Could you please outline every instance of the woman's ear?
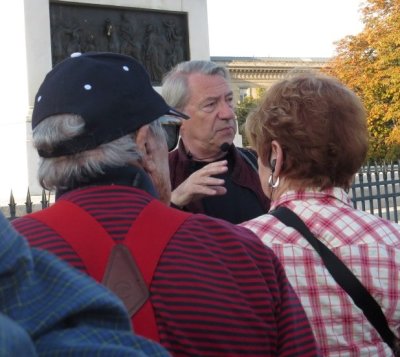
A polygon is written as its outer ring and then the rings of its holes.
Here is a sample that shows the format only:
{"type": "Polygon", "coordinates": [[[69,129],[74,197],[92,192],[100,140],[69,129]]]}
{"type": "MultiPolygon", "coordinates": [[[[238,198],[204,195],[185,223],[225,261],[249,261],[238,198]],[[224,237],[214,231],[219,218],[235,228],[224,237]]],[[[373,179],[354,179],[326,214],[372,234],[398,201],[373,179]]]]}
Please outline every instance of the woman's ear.
{"type": "Polygon", "coordinates": [[[274,140],[271,143],[271,150],[270,161],[269,165],[270,165],[272,171],[276,177],[280,174],[283,164],[283,151],[281,146],[278,141],[274,140]]]}

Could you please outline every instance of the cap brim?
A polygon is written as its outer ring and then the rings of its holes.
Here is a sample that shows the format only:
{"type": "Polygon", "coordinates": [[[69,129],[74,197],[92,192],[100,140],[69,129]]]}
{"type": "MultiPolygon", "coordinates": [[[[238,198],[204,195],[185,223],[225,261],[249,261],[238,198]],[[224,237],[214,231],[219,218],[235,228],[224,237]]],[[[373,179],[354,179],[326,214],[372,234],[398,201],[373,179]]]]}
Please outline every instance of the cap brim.
{"type": "Polygon", "coordinates": [[[181,112],[176,110],[177,109],[170,108],[168,112],[167,113],[167,114],[179,117],[183,119],[188,119],[191,117],[181,112]]]}

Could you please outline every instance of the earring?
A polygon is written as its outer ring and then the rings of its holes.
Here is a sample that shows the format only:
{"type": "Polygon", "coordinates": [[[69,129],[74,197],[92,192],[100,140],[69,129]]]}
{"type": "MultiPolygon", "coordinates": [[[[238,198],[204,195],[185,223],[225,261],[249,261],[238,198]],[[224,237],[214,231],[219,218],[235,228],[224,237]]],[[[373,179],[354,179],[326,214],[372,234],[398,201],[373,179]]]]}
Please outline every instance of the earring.
{"type": "Polygon", "coordinates": [[[278,176],[275,182],[273,180],[273,175],[271,174],[268,181],[268,185],[273,188],[277,188],[279,185],[279,183],[280,181],[278,176]]]}

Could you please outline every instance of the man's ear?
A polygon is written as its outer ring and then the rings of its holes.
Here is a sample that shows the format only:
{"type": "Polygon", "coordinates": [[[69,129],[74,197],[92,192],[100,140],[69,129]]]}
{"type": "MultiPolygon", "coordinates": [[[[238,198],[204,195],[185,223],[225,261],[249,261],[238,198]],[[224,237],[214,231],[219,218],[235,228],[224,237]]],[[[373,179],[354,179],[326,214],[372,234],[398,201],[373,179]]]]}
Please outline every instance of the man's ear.
{"type": "Polygon", "coordinates": [[[142,154],[142,161],[141,163],[146,172],[150,173],[155,170],[155,166],[153,153],[154,147],[154,139],[149,126],[146,125],[137,130],[136,137],[136,143],[138,148],[142,154]]]}

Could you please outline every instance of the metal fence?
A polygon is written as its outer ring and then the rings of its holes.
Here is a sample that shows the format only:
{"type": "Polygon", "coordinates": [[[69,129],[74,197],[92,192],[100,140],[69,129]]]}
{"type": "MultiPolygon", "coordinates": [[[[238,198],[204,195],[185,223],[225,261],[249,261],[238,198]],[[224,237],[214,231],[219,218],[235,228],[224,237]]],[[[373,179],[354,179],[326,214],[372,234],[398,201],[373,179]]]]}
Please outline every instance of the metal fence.
{"type": "MultiPolygon", "coordinates": [[[[397,163],[383,164],[364,165],[356,175],[353,183],[349,192],[354,207],[371,213],[398,223],[400,212],[400,180],[399,175],[400,159],[397,163]]],[[[33,204],[29,189],[28,189],[25,203],[21,205],[16,203],[11,191],[8,207],[1,207],[2,212],[11,220],[24,214],[48,207],[54,198],[51,192],[43,190],[42,193],[40,203],[33,204]]]]}
{"type": "Polygon", "coordinates": [[[356,175],[353,184],[349,193],[351,197],[354,207],[371,213],[398,223],[399,222],[400,194],[400,185],[399,170],[400,162],[395,163],[378,165],[378,164],[364,166],[356,175]]]}
{"type": "Polygon", "coordinates": [[[42,209],[49,207],[50,203],[51,196],[52,196],[50,191],[42,190],[41,198],[39,203],[34,203],[28,187],[26,199],[24,204],[17,204],[14,198],[13,192],[11,190],[8,206],[0,207],[1,212],[10,220],[14,219],[25,214],[31,213],[34,211],[42,209]]]}

